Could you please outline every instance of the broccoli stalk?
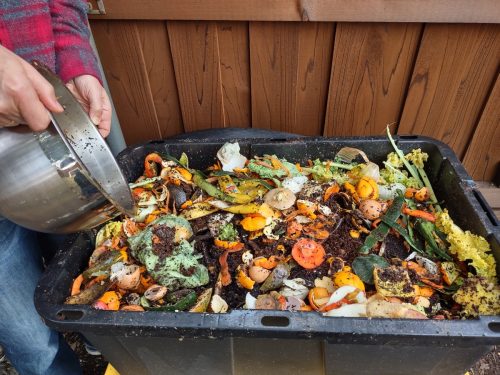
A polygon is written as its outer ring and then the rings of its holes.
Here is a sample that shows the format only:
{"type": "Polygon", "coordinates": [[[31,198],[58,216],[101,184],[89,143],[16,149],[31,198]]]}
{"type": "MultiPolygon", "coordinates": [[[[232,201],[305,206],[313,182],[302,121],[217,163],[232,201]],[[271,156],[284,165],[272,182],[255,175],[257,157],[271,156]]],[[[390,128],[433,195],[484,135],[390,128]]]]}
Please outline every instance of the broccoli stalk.
{"type": "Polygon", "coordinates": [[[394,150],[398,156],[403,162],[405,166],[412,176],[414,178],[421,184],[421,187],[425,186],[424,185],[418,174],[417,170],[411,165],[405,157],[404,153],[399,149],[395,143],[395,142],[390,133],[390,132],[388,125],[386,129],[388,138],[394,150]]]}
{"type": "Polygon", "coordinates": [[[438,212],[443,212],[438,202],[435,194],[431,184],[422,164],[422,168],[414,164],[416,163],[411,164],[405,156],[403,152],[399,149],[395,143],[394,139],[392,138],[388,125],[386,129],[388,138],[397,155],[403,162],[405,166],[414,179],[419,183],[421,187],[424,186],[428,189],[431,199],[432,204],[433,204],[438,212]]]}

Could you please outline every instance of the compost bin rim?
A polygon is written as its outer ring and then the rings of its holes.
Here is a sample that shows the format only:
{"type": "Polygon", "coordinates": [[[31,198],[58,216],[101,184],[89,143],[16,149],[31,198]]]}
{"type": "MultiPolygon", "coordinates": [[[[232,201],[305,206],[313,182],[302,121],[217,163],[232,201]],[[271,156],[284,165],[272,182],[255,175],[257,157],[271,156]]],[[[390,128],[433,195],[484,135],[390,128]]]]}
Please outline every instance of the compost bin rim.
{"type": "MultiPolygon", "coordinates": [[[[500,316],[482,317],[476,320],[447,321],[443,320],[410,320],[324,317],[318,314],[276,311],[234,310],[227,314],[152,312],[140,313],[96,311],[87,306],[72,306],[50,303],[58,277],[72,277],[76,275],[64,275],[59,268],[65,264],[64,255],[60,251],[40,281],[35,294],[35,304],[38,311],[49,326],[61,330],[96,332],[104,331],[127,335],[154,335],[180,337],[230,337],[317,338],[331,340],[366,340],[371,343],[397,339],[436,340],[445,340],[450,343],[462,343],[469,342],[491,344],[500,343],[500,316]],[[285,326],[262,326],[261,319],[266,316],[275,317],[289,317],[289,323],[285,326]],[[70,312],[68,318],[63,311],[70,312]],[[78,319],[70,318],[79,315],[78,319]]],[[[373,137],[309,137],[289,139],[274,139],[229,137],[215,140],[211,138],[201,139],[155,141],[129,147],[118,155],[118,161],[138,148],[142,152],[150,152],[151,147],[188,144],[192,142],[200,143],[206,140],[207,145],[220,145],[228,141],[239,141],[241,145],[247,144],[250,149],[271,144],[275,146],[304,143],[309,144],[316,142],[342,144],[350,144],[360,141],[388,142],[382,135],[373,137]]],[[[443,160],[448,158],[466,198],[488,233],[490,242],[494,239],[498,244],[500,237],[500,228],[487,221],[480,204],[470,191],[474,188],[474,182],[448,146],[441,142],[431,138],[418,136],[398,136],[394,138],[399,145],[421,143],[429,143],[438,148],[443,160]]],[[[83,232],[77,236],[77,241],[90,241],[83,232]]],[[[74,244],[69,253],[77,253],[79,249],[75,249],[74,244]]]]}

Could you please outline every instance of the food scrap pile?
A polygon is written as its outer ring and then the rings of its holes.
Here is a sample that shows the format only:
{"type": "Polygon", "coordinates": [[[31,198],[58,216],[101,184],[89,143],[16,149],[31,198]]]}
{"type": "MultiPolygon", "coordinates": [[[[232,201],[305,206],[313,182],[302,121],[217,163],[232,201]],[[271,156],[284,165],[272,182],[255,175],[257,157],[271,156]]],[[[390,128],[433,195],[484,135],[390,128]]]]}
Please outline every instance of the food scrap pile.
{"type": "Polygon", "coordinates": [[[451,319],[500,314],[500,288],[497,281],[495,260],[485,239],[459,228],[440,206],[424,169],[428,155],[417,148],[405,156],[387,133],[394,150],[381,166],[372,163],[363,151],[355,148],[343,148],[330,160],[310,160],[304,166],[272,155],[255,156],[249,160],[241,154],[237,143],[226,143],[217,154],[219,162],[203,171],[190,168],[188,156],[183,153],[179,159],[153,152],[145,157],[144,174],[130,186],[139,208],[137,216],[107,223],[98,233],[88,268],[74,280],[67,304],[90,304],[96,309],[134,311],[182,311],[223,313],[231,309],[262,309],[318,312],[326,316],[407,318],[418,319],[451,319]]]}

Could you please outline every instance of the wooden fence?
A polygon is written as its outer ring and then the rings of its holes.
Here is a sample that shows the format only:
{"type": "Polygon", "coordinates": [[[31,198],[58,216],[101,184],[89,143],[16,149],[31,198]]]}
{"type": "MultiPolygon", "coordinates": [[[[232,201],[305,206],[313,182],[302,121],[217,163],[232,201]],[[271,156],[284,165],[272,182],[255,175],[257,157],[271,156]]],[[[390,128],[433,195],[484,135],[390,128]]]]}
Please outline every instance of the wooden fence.
{"type": "MultiPolygon", "coordinates": [[[[491,180],[498,171],[500,160],[500,25],[483,23],[423,23],[420,14],[411,17],[404,11],[388,16],[373,7],[372,18],[366,10],[353,16],[346,11],[340,15],[328,15],[324,1],[298,2],[310,8],[269,8],[260,14],[257,5],[281,3],[277,1],[235,2],[232,12],[220,5],[231,1],[215,0],[205,1],[215,6],[202,8],[197,1],[180,2],[151,0],[139,2],[127,1],[109,1],[108,14],[91,18],[92,29],[127,143],[131,144],[151,139],[160,139],[183,132],[216,127],[249,127],[273,129],[309,135],[381,135],[388,123],[400,134],[421,134],[439,139],[450,145],[476,180],[491,180]],[[381,21],[419,21],[415,22],[346,22],[371,19],[381,21]],[[309,22],[295,22],[295,17],[309,22]],[[326,22],[330,19],[344,22],[326,22]]],[[[478,13],[475,7],[468,10],[469,18],[462,13],[447,15],[422,9],[429,19],[440,22],[493,22],[499,18],[494,7],[478,13]]],[[[398,3],[382,0],[374,3],[398,3]]],[[[407,0],[410,9],[415,1],[407,0]]],[[[282,0],[281,4],[298,3],[282,0]]],[[[477,0],[488,5],[493,2],[477,0]]]]}

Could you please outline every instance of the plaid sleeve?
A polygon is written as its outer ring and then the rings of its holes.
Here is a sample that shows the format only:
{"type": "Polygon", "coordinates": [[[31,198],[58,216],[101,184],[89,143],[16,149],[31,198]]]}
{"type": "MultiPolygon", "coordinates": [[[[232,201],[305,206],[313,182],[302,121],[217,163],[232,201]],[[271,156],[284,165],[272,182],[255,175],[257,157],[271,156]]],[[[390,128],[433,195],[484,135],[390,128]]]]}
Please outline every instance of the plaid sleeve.
{"type": "Polygon", "coordinates": [[[87,2],[82,0],[49,0],[55,42],[56,70],[63,81],[66,82],[78,76],[86,74],[93,75],[102,82],[99,71],[96,57],[89,43],[90,33],[86,14],[87,6],[87,2]]]}

